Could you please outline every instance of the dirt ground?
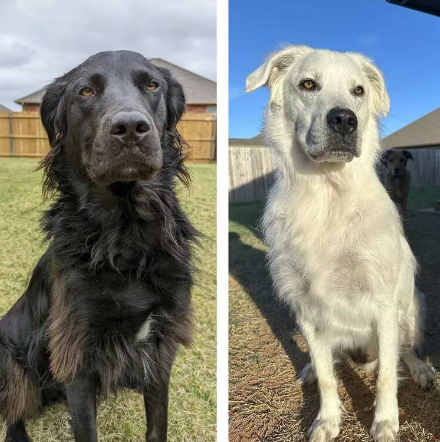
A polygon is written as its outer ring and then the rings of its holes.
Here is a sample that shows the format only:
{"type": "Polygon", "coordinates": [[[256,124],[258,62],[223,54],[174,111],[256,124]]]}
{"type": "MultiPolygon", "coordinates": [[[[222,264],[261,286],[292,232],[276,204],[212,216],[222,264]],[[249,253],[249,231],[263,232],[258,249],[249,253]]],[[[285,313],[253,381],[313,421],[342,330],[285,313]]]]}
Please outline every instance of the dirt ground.
{"type": "MultiPolygon", "coordinates": [[[[271,281],[266,267],[265,250],[257,225],[263,204],[232,205],[230,209],[231,224],[230,231],[230,370],[229,374],[230,390],[230,442],[302,442],[307,440],[306,433],[319,409],[319,396],[316,386],[304,387],[297,381],[300,371],[309,360],[306,345],[297,331],[294,319],[287,308],[277,302],[272,294],[271,281]]],[[[415,190],[411,196],[407,235],[421,268],[417,286],[427,295],[427,314],[424,352],[433,364],[440,369],[440,224],[440,214],[432,214],[415,211],[421,207],[431,205],[436,195],[440,195],[440,188],[415,190]]],[[[415,386],[407,369],[402,365],[400,372],[399,396],[400,424],[399,440],[407,442],[426,442],[440,439],[440,380],[434,390],[426,392],[415,386]]],[[[340,442],[363,442],[370,441],[368,434],[373,418],[373,403],[375,395],[375,375],[367,377],[353,362],[346,362],[337,368],[339,391],[345,411],[341,427],[341,434],[336,440],[340,442]]]]}

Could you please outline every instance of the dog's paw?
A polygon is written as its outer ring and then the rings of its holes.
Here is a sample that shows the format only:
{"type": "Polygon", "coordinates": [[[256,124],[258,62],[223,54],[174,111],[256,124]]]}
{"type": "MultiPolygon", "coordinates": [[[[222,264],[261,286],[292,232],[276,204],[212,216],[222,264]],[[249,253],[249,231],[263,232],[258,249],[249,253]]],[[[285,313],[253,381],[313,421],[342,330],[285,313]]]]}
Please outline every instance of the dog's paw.
{"type": "Polygon", "coordinates": [[[300,379],[300,383],[306,386],[309,386],[315,383],[316,383],[317,379],[312,363],[308,363],[303,369],[301,372],[300,379]]]}
{"type": "Polygon", "coordinates": [[[338,436],[340,430],[339,423],[339,419],[326,419],[316,418],[308,432],[309,442],[329,442],[338,436]]]}
{"type": "Polygon", "coordinates": [[[437,379],[437,375],[435,369],[422,360],[414,367],[410,367],[411,374],[416,384],[423,389],[429,389],[433,387],[437,379]]]}
{"type": "Polygon", "coordinates": [[[396,441],[396,438],[399,426],[397,422],[389,420],[377,421],[375,419],[370,430],[370,434],[375,442],[392,442],[396,441]]]}

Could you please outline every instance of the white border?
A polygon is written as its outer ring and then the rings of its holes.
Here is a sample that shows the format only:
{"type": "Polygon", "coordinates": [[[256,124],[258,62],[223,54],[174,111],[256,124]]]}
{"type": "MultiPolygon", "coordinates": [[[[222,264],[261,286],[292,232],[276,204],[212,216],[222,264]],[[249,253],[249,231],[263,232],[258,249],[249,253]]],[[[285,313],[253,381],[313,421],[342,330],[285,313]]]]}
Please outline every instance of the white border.
{"type": "Polygon", "coordinates": [[[228,26],[228,0],[217,0],[217,126],[217,266],[217,442],[228,442],[228,266],[228,179],[228,50],[229,33],[228,26]]]}

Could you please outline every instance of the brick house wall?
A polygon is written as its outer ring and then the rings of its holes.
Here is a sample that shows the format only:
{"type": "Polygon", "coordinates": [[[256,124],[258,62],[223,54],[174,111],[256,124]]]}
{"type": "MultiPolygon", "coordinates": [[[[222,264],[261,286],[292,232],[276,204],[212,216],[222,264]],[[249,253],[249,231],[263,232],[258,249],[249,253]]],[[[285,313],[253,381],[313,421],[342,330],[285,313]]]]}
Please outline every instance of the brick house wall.
{"type": "Polygon", "coordinates": [[[40,112],[40,107],[42,106],[38,103],[25,103],[22,105],[24,113],[25,112],[40,112]]]}
{"type": "Polygon", "coordinates": [[[188,104],[186,107],[186,112],[191,113],[216,113],[216,107],[215,105],[195,104],[188,104]]]}

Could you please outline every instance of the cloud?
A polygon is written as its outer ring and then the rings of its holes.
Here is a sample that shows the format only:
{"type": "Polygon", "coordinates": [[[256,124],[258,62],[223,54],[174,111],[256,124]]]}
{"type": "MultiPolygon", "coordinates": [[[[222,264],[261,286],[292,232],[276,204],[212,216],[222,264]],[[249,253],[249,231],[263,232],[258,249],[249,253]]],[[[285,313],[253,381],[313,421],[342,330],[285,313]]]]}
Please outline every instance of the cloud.
{"type": "Polygon", "coordinates": [[[10,0],[0,4],[0,103],[15,109],[14,100],[37,90],[47,84],[54,78],[70,70],[89,56],[103,50],[127,49],[137,51],[149,58],[159,57],[211,79],[216,80],[216,2],[212,0],[178,0],[158,2],[154,0],[75,0],[71,2],[61,2],[57,0],[10,0]]]}

